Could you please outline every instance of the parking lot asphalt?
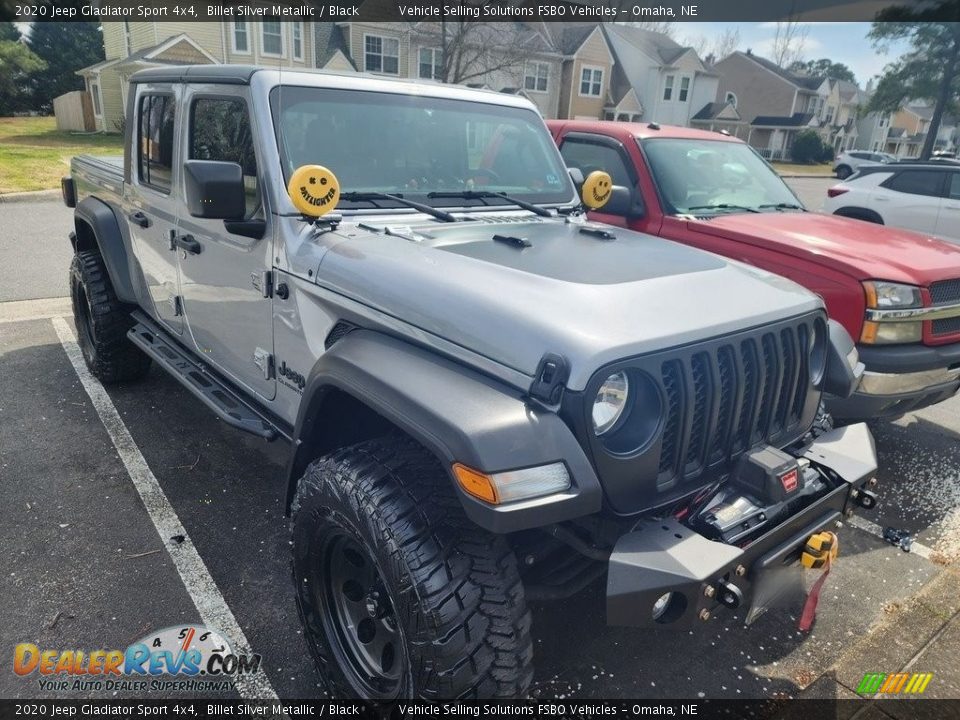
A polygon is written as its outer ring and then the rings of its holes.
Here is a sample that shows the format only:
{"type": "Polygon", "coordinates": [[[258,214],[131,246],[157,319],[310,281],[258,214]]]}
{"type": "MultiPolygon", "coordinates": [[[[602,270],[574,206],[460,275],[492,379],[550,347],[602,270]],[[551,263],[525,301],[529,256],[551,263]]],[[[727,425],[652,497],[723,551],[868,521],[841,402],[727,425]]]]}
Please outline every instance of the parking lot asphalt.
{"type": "MultiPolygon", "coordinates": [[[[0,303],[0,542],[6,551],[0,559],[0,586],[6,610],[0,633],[0,697],[46,697],[35,676],[20,678],[10,671],[13,645],[26,641],[48,648],[120,648],[161,627],[202,620],[195,593],[186,588],[178,547],[185,542],[196,550],[202,565],[253,651],[262,655],[269,686],[284,698],[324,696],[325,690],[312,665],[300,630],[290,582],[288,524],[284,511],[286,445],[268,444],[225,426],[156,367],[143,382],[109,389],[107,396],[132,447],[117,442],[117,429],[84,387],[56,328],[72,324],[50,319],[50,305],[37,304],[39,319],[29,319],[32,305],[0,303]],[[154,502],[145,503],[129,463],[130,452],[139,455],[187,537],[158,534],[154,502]]],[[[841,555],[822,593],[817,623],[809,636],[795,630],[799,603],[769,611],[747,629],[742,617],[718,614],[690,633],[606,628],[601,585],[595,585],[569,600],[534,606],[536,673],[532,693],[539,697],[743,698],[792,696],[818,678],[852,643],[906,603],[960,554],[960,398],[936,407],[872,427],[880,453],[879,487],[881,506],[862,523],[840,529],[841,555]],[[916,533],[920,547],[909,555],[875,537],[876,527],[898,526],[916,533]]],[[[19,244],[25,229],[11,226],[6,207],[0,207],[0,254],[22,264],[32,256],[19,244]]],[[[43,218],[51,242],[64,243],[70,214],[52,209],[43,218]]],[[[42,257],[55,259],[39,273],[50,280],[66,271],[65,261],[47,249],[42,257]]]]}

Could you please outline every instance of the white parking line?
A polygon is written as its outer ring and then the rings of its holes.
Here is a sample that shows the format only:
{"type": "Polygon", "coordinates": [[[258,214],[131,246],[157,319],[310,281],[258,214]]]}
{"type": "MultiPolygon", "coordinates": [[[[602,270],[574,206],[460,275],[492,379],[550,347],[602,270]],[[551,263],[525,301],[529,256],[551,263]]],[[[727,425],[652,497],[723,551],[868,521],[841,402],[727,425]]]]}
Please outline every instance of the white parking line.
{"type": "MultiPolygon", "coordinates": [[[[73,330],[63,317],[53,317],[52,322],[63,347],[139,494],[152,521],[204,623],[220,632],[232,642],[235,652],[248,655],[252,653],[249,643],[181,522],[118,413],[105,389],[86,367],[73,330]],[[183,541],[176,544],[168,542],[173,536],[183,536],[183,541]]],[[[236,689],[244,699],[276,700],[277,696],[263,668],[257,674],[236,676],[236,689]]]]}
{"type": "MultiPolygon", "coordinates": [[[[857,528],[873,535],[883,540],[883,528],[879,525],[857,515],[854,515],[844,521],[849,525],[857,528]]],[[[929,560],[933,552],[932,549],[918,542],[914,541],[911,546],[910,552],[929,560]]]]}

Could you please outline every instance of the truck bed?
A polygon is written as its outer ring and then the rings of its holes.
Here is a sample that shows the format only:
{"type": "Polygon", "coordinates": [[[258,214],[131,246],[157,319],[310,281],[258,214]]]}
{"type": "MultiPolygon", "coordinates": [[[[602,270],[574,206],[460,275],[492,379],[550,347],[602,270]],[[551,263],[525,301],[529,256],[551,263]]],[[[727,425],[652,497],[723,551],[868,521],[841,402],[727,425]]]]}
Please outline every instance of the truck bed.
{"type": "Polygon", "coordinates": [[[78,202],[85,197],[91,194],[95,194],[103,200],[108,202],[114,199],[120,199],[123,194],[123,156],[105,156],[81,155],[73,158],[71,165],[71,174],[75,184],[78,202]]]}

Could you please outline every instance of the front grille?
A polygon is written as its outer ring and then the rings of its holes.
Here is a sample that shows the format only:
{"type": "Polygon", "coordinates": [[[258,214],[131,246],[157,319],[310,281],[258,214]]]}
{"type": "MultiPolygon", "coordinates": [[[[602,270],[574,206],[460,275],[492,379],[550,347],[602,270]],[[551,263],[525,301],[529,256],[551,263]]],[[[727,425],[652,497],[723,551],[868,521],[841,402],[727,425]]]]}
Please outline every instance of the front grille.
{"type": "Polygon", "coordinates": [[[960,279],[952,279],[950,280],[942,281],[931,284],[930,289],[931,299],[934,305],[947,304],[960,302],[960,279]]]}
{"type": "MultiPolygon", "coordinates": [[[[930,287],[931,300],[934,305],[946,305],[960,302],[960,278],[933,283],[930,287]]],[[[948,318],[932,321],[931,331],[934,336],[954,335],[960,332],[960,318],[948,318]]]]}
{"type": "Polygon", "coordinates": [[[665,415],[660,448],[658,485],[662,490],[682,480],[698,476],[706,467],[733,459],[758,443],[776,444],[778,438],[797,433],[804,412],[809,390],[807,361],[809,329],[805,322],[729,342],[722,342],[686,355],[684,359],[666,359],[659,364],[659,378],[665,402],[665,415]]]}
{"type": "Polygon", "coordinates": [[[937,336],[944,335],[950,335],[960,333],[960,317],[955,317],[953,318],[942,319],[932,321],[932,333],[937,336]]]}

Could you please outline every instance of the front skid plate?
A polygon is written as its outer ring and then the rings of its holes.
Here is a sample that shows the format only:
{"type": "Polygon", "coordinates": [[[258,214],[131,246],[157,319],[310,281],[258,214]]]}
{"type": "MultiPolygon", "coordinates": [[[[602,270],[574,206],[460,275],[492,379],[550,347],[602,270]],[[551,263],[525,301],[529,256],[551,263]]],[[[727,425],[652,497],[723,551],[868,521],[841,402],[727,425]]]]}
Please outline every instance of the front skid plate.
{"type": "Polygon", "coordinates": [[[709,540],[673,519],[646,521],[635,530],[619,538],[609,560],[607,587],[607,618],[610,625],[659,627],[652,614],[654,603],[666,593],[676,592],[663,619],[669,619],[668,627],[683,629],[696,625],[703,610],[714,611],[720,604],[707,594],[721,581],[735,584],[743,592],[745,606],[763,580],[768,587],[789,566],[798,560],[800,549],[811,534],[833,527],[843,516],[852,489],[864,486],[876,471],[877,461],[873,439],[864,423],[834,430],[821,436],[804,454],[811,462],[830,469],[846,482],[743,548],[709,540]]]}

